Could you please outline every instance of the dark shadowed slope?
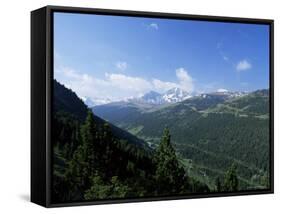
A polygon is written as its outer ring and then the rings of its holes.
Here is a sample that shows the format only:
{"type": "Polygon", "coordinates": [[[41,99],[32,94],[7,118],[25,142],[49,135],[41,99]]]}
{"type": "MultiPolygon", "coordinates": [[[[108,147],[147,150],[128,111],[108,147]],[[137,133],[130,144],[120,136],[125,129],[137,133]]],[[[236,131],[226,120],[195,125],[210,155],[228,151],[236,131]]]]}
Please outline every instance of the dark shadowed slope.
{"type": "MultiPolygon", "coordinates": [[[[53,102],[54,108],[54,112],[64,111],[65,112],[69,113],[75,118],[79,120],[80,122],[84,121],[87,115],[87,111],[89,110],[82,100],[71,90],[66,88],[66,87],[55,80],[54,81],[54,98],[53,102]]],[[[133,143],[137,145],[141,145],[144,147],[148,148],[146,143],[142,140],[131,134],[102,119],[94,114],[94,118],[97,124],[101,126],[105,123],[109,124],[112,131],[115,136],[120,139],[125,139],[129,141],[127,142],[133,143]]]]}

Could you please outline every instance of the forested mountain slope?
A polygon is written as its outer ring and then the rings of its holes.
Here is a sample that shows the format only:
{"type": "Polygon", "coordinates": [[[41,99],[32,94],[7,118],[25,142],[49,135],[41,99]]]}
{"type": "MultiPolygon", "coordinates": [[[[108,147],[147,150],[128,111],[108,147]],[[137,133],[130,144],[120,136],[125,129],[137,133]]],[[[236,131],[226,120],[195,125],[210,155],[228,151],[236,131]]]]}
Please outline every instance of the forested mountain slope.
{"type": "MultiPolygon", "coordinates": [[[[82,123],[86,118],[88,110],[89,110],[82,100],[78,98],[75,92],[71,91],[55,80],[54,81],[54,101],[53,99],[54,111],[55,113],[60,112],[68,113],[68,114],[72,115],[73,118],[78,120],[82,123]]],[[[142,140],[133,135],[126,131],[121,129],[114,125],[110,123],[108,123],[111,129],[115,136],[121,139],[126,139],[130,141],[130,143],[135,143],[133,144],[144,146],[142,147],[147,147],[147,144],[142,140]]],[[[106,121],[95,115],[94,114],[94,118],[96,122],[96,123],[102,126],[106,121]]]]}
{"type": "MultiPolygon", "coordinates": [[[[91,200],[144,197],[199,193],[211,191],[208,186],[194,178],[190,177],[177,156],[171,141],[171,136],[168,129],[164,131],[157,150],[153,150],[147,147],[145,143],[135,137],[97,117],[91,111],[87,111],[87,108],[74,92],[66,88],[58,82],[54,81],[54,107],[52,129],[52,150],[53,154],[52,165],[52,202],[56,203],[91,200]]],[[[231,190],[231,187],[226,187],[225,191],[231,190]]]]}
{"type": "Polygon", "coordinates": [[[210,185],[215,185],[215,179],[222,176],[232,163],[237,164],[237,168],[240,178],[241,184],[246,188],[265,188],[268,184],[269,162],[269,97],[268,90],[259,90],[240,97],[234,97],[230,99],[225,95],[221,94],[213,94],[198,96],[171,105],[148,109],[140,108],[134,105],[119,105],[109,104],[102,106],[97,106],[92,109],[96,114],[118,126],[147,141],[153,148],[157,147],[157,143],[160,139],[163,128],[168,127],[176,144],[176,149],[181,155],[185,164],[190,171],[210,185]]]}

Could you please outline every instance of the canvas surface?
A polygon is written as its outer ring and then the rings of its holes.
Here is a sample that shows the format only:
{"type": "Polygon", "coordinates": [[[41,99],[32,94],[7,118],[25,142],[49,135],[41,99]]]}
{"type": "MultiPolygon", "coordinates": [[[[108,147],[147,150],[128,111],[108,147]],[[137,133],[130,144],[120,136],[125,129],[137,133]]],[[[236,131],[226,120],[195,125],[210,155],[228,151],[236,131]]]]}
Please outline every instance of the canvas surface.
{"type": "Polygon", "coordinates": [[[61,13],[54,13],[54,59],[52,152],[52,202],[57,203],[170,196],[263,190],[270,189],[270,151],[269,126],[270,122],[269,105],[269,25],[161,19],[61,13]]]}

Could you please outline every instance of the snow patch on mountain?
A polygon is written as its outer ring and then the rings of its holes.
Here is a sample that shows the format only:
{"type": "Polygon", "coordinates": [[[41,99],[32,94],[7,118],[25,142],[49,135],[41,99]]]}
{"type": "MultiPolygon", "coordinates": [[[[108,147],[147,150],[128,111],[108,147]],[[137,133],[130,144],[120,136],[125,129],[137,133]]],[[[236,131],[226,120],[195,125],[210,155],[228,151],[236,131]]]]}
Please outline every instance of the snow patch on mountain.
{"type": "Polygon", "coordinates": [[[162,94],[159,93],[154,91],[151,91],[138,98],[134,98],[128,101],[134,102],[143,103],[149,104],[158,105],[169,103],[173,103],[180,102],[184,100],[193,97],[189,93],[179,88],[173,88],[162,94]]]}
{"type": "Polygon", "coordinates": [[[191,98],[192,96],[191,94],[179,88],[172,88],[162,95],[163,100],[168,103],[173,103],[180,102],[187,99],[191,98]]]}
{"type": "MultiPolygon", "coordinates": [[[[160,93],[153,91],[151,91],[139,97],[129,97],[122,99],[124,100],[118,100],[127,103],[135,103],[144,104],[157,105],[170,104],[179,102],[195,97],[200,97],[204,99],[208,99],[219,96],[219,97],[223,97],[225,99],[240,97],[249,94],[246,92],[237,92],[229,91],[226,89],[221,88],[214,92],[206,93],[202,93],[198,94],[194,93],[190,93],[180,88],[175,87],[170,89],[164,93],[160,93]]],[[[118,101],[113,101],[109,99],[102,99],[98,98],[92,99],[88,97],[83,97],[81,98],[88,107],[92,107],[94,106],[107,104],[112,102],[116,102],[118,101]]]]}

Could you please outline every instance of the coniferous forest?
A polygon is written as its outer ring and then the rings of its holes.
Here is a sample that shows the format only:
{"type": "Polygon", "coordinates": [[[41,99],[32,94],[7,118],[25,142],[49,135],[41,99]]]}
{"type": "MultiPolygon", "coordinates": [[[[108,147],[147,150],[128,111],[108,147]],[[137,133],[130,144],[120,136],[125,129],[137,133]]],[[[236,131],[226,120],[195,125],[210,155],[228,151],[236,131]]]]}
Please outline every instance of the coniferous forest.
{"type": "MultiPolygon", "coordinates": [[[[128,128],[118,126],[116,121],[101,118],[102,114],[98,111],[100,116],[95,115],[95,109],[89,109],[75,93],[58,82],[54,79],[54,110],[52,132],[53,155],[52,164],[52,202],[57,203],[93,200],[122,199],[146,197],[184,195],[197,193],[224,192],[233,192],[255,188],[267,188],[269,184],[268,171],[268,153],[261,153],[263,157],[257,157],[255,154],[265,147],[253,148],[259,151],[248,152],[246,156],[241,150],[249,148],[239,139],[244,137],[257,143],[259,139],[255,139],[253,130],[246,127],[250,127],[239,120],[239,122],[250,134],[246,134],[237,126],[227,126],[240,131],[241,136],[230,135],[223,138],[218,137],[221,133],[216,134],[208,131],[210,121],[214,124],[222,125],[219,117],[215,117],[216,112],[225,107],[216,103],[210,107],[210,119],[206,121],[206,116],[198,119],[198,113],[189,109],[189,117],[199,121],[192,127],[192,132],[189,136],[180,128],[174,129],[181,124],[174,124],[169,121],[161,121],[156,113],[152,115],[142,117],[144,124],[149,123],[147,127],[154,124],[153,128],[149,128],[146,132],[135,134],[128,128]],[[233,155],[225,153],[229,158],[223,157],[221,153],[212,159],[215,155],[208,146],[221,148],[212,142],[219,142],[224,148],[228,148],[226,140],[233,138],[231,145],[233,155]],[[215,169],[219,168],[218,172],[212,169],[209,174],[201,170],[204,168],[197,169],[200,165],[215,169]],[[198,132],[204,132],[202,139],[198,138],[198,132]],[[156,136],[152,139],[148,140],[145,136],[156,136]],[[205,177],[210,178],[206,183],[205,177]],[[244,154],[243,158],[238,154],[244,154]],[[250,164],[245,166],[244,162],[250,164]],[[201,150],[197,149],[202,145],[201,150]],[[198,141],[196,145],[193,141],[198,141]],[[250,183],[248,178],[252,179],[250,183]],[[237,143],[233,144],[236,139],[237,143]],[[206,141],[210,142],[209,146],[206,141]]],[[[243,105],[248,100],[239,100],[234,103],[229,103],[227,109],[229,112],[239,105],[243,105]]],[[[224,126],[234,120],[231,113],[224,117],[225,122],[224,126]]],[[[254,123],[254,129],[260,130],[263,128],[263,124],[254,123]]],[[[265,132],[260,131],[260,140],[266,139],[265,132]]],[[[257,97],[248,97],[259,102],[257,97]]],[[[201,105],[201,103],[194,102],[193,105],[201,105]]],[[[174,120],[178,117],[174,111],[174,120]]],[[[230,132],[224,131],[225,136],[230,132]]],[[[183,106],[175,106],[180,109],[183,106]]],[[[168,108],[166,112],[172,110],[168,108]]]]}

